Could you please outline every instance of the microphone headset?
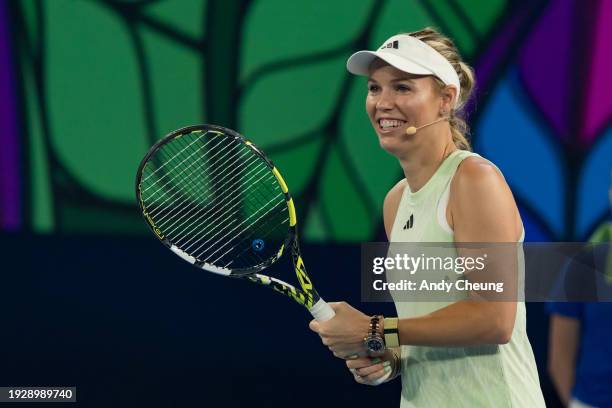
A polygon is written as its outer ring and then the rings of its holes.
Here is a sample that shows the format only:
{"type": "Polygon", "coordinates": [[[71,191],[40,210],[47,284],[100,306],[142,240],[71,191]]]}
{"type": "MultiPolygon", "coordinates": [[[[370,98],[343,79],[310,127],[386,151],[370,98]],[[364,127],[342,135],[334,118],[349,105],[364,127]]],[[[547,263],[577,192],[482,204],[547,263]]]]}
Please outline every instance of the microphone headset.
{"type": "Polygon", "coordinates": [[[447,117],[443,117],[424,125],[417,127],[411,126],[406,129],[406,134],[411,136],[412,135],[416,134],[418,130],[439,122],[444,121],[450,119],[447,117]]]}

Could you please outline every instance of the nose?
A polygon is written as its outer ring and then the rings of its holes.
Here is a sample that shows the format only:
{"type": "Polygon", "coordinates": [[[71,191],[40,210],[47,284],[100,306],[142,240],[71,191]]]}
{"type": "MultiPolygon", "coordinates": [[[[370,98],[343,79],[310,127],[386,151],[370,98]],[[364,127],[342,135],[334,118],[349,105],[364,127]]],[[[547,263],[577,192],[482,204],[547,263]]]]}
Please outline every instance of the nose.
{"type": "Polygon", "coordinates": [[[378,98],[376,102],[376,108],[379,110],[389,110],[393,108],[395,103],[394,97],[392,93],[388,90],[383,89],[380,93],[378,98]]]}

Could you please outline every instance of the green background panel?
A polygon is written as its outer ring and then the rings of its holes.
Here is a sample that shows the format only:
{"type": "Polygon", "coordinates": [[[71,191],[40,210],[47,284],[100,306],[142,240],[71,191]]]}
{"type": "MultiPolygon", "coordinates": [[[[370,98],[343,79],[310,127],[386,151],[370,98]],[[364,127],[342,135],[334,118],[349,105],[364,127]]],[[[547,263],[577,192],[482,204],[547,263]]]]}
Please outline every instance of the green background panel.
{"type": "Polygon", "coordinates": [[[32,66],[28,66],[24,73],[24,84],[26,100],[26,115],[28,127],[29,156],[30,167],[28,172],[30,176],[29,193],[29,208],[32,215],[28,222],[35,231],[42,233],[48,233],[53,231],[55,222],[53,215],[53,198],[49,170],[49,165],[44,133],[42,128],[39,99],[36,90],[34,75],[32,71],[32,66]]]}
{"type": "Polygon", "coordinates": [[[293,196],[294,195],[299,195],[302,191],[307,183],[312,179],[315,168],[318,162],[317,157],[319,156],[324,144],[325,135],[315,132],[307,136],[301,143],[286,149],[276,152],[270,152],[270,156],[273,157],[273,161],[283,176],[293,196]]]}
{"type": "Polygon", "coordinates": [[[459,6],[453,8],[451,1],[431,1],[430,3],[433,12],[441,18],[440,28],[445,27],[448,34],[453,40],[455,44],[463,55],[471,55],[474,50],[476,38],[475,39],[468,27],[469,20],[466,21],[461,19],[462,11],[459,6]]]}
{"type": "Polygon", "coordinates": [[[375,23],[374,29],[370,38],[369,45],[370,49],[374,49],[380,46],[385,40],[391,36],[399,33],[416,31],[426,26],[431,26],[435,24],[431,17],[425,10],[420,1],[414,0],[390,0],[385,2],[381,13],[375,23]],[[398,18],[398,16],[405,16],[405,18],[398,18]]]}
{"type": "Polygon", "coordinates": [[[144,121],[143,96],[140,86],[141,76],[134,51],[134,44],[129,35],[127,26],[105,8],[93,2],[76,2],[64,0],[42,2],[45,6],[46,36],[47,46],[54,51],[48,54],[48,69],[46,73],[46,91],[50,120],[51,137],[61,163],[87,190],[110,199],[130,203],[134,202],[133,179],[140,157],[148,148],[144,121]]]}
{"type": "Polygon", "coordinates": [[[240,117],[241,130],[260,147],[265,150],[269,146],[289,141],[296,137],[319,128],[329,119],[343,82],[348,77],[344,66],[346,55],[311,64],[291,67],[263,76],[248,89],[241,104],[240,117]]]}
{"type": "Polygon", "coordinates": [[[367,19],[372,6],[372,1],[366,0],[306,1],[260,0],[252,3],[243,32],[241,77],[242,81],[254,72],[253,71],[263,66],[285,60],[319,53],[340,47],[346,47],[358,34],[367,19]]]}
{"type": "Polygon", "coordinates": [[[505,9],[507,1],[435,1],[419,0],[292,2],[277,0],[235,1],[231,0],[85,1],[54,0],[14,2],[15,9],[24,27],[18,44],[27,135],[28,187],[25,224],[38,232],[141,232],[142,221],[134,201],[133,181],[138,163],[152,143],[174,129],[196,123],[210,122],[239,130],[266,152],[282,171],[295,198],[304,238],[317,241],[370,240],[380,231],[382,203],[387,190],[403,176],[396,160],[381,150],[364,110],[365,79],[350,76],[345,69],[346,57],[362,47],[377,47],[391,35],[434,25],[454,37],[467,55],[479,49],[505,9]]]}
{"type": "Polygon", "coordinates": [[[491,0],[487,1],[477,0],[461,0],[460,5],[468,19],[469,19],[480,35],[485,35],[494,27],[495,23],[503,14],[504,8],[508,5],[508,0],[491,0]]]}
{"type": "Polygon", "coordinates": [[[160,1],[146,6],[145,14],[181,33],[195,38],[203,38],[205,33],[205,28],[207,1],[205,0],[198,1],[188,0],[172,0],[170,1],[160,1]]]}
{"type": "Polygon", "coordinates": [[[314,204],[310,209],[309,216],[305,228],[301,228],[305,231],[302,235],[306,239],[312,242],[322,242],[329,241],[332,237],[327,226],[327,224],[324,220],[324,216],[321,211],[318,204],[314,204]]]}
{"type": "Polygon", "coordinates": [[[19,3],[24,26],[25,33],[30,44],[34,48],[40,47],[41,33],[41,27],[38,22],[38,18],[42,12],[36,7],[36,2],[32,1],[23,1],[19,3]]]}
{"type": "Polygon", "coordinates": [[[61,232],[76,234],[90,234],[93,230],[97,233],[126,235],[141,234],[145,234],[149,230],[147,224],[139,214],[136,218],[131,211],[121,210],[106,206],[84,206],[79,203],[65,202],[63,206],[58,209],[58,217],[63,221],[61,227],[61,232]]]}
{"type": "Polygon", "coordinates": [[[206,122],[204,115],[205,109],[202,95],[204,91],[204,63],[196,51],[175,41],[162,34],[143,27],[142,34],[145,47],[146,62],[150,73],[149,83],[152,89],[152,97],[155,126],[154,127],[160,137],[176,129],[188,125],[206,122]]]}
{"type": "Polygon", "coordinates": [[[336,147],[329,146],[330,151],[321,176],[325,182],[321,184],[321,190],[320,205],[324,207],[329,218],[330,228],[335,239],[353,241],[367,240],[372,234],[377,221],[382,215],[369,213],[360,194],[357,190],[351,175],[347,170],[338,153],[336,147]]]}

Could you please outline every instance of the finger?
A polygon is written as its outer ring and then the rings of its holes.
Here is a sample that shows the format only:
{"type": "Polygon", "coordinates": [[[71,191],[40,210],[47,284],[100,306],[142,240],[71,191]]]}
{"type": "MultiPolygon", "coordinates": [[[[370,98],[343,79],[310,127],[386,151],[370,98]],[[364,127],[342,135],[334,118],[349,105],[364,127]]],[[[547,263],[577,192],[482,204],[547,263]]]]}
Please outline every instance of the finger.
{"type": "Polygon", "coordinates": [[[373,359],[368,357],[363,357],[356,359],[352,360],[348,360],[347,359],[346,364],[349,369],[357,369],[365,367],[368,367],[381,362],[382,361],[378,358],[373,359]]]}
{"type": "Polygon", "coordinates": [[[338,349],[334,347],[328,347],[336,356],[345,360],[355,360],[360,358],[361,357],[360,353],[355,351],[356,350],[350,350],[338,349]]]}
{"type": "Polygon", "coordinates": [[[347,355],[347,353],[346,352],[342,352],[334,351],[335,350],[331,347],[328,347],[335,357],[345,360],[354,360],[360,357],[359,356],[358,354],[353,354],[347,355]]]}
{"type": "Polygon", "coordinates": [[[361,368],[357,368],[356,371],[357,374],[363,377],[365,377],[369,375],[380,371],[384,371],[386,367],[390,367],[390,362],[386,361],[387,362],[375,364],[361,368]]]}
{"type": "Polygon", "coordinates": [[[317,333],[319,333],[319,328],[320,330],[319,324],[320,323],[313,319],[309,324],[309,328],[313,331],[317,333]]]}
{"type": "Polygon", "coordinates": [[[347,356],[357,354],[365,354],[363,344],[358,342],[356,343],[340,343],[340,344],[333,340],[328,338],[328,345],[332,351],[341,352],[347,356]]]}
{"type": "Polygon", "coordinates": [[[365,376],[360,376],[365,383],[372,385],[379,385],[388,380],[391,374],[391,370],[389,366],[384,369],[376,372],[365,376]]]}

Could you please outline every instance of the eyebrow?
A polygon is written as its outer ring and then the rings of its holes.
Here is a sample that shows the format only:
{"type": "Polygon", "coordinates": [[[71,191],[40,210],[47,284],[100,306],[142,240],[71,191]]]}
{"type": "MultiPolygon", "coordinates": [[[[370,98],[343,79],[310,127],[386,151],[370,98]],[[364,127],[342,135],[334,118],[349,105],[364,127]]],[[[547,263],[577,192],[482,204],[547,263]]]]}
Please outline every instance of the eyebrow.
{"type": "MultiPolygon", "coordinates": [[[[412,81],[416,78],[407,76],[403,76],[401,77],[395,78],[390,81],[391,82],[396,82],[405,81],[414,82],[412,81]]],[[[370,77],[368,77],[368,81],[378,82],[376,80],[370,77]]]]}

